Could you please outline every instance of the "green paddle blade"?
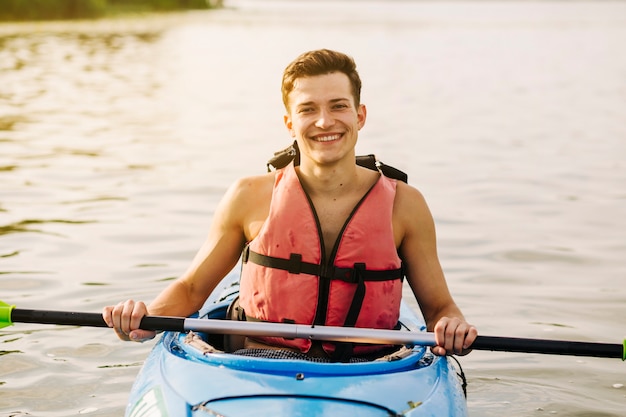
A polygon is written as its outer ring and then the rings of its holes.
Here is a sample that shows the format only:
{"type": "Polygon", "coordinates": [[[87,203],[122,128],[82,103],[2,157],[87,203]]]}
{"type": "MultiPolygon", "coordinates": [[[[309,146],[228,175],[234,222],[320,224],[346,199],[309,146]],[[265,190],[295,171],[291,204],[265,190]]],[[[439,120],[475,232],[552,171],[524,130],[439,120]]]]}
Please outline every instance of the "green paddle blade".
{"type": "Polygon", "coordinates": [[[9,305],[1,301],[0,302],[0,328],[3,328],[12,325],[12,312],[15,307],[14,305],[9,305]]]}

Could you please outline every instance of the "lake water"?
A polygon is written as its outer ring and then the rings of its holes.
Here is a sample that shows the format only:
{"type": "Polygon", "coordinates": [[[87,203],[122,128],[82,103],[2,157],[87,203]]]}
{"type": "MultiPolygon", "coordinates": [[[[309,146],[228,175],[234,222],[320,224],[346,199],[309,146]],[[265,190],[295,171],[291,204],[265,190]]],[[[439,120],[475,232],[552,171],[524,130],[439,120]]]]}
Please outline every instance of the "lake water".
{"type": "MultiPolygon", "coordinates": [[[[587,2],[255,1],[230,1],[224,10],[95,21],[0,25],[0,299],[19,307],[100,312],[102,307],[130,297],[149,301],[186,267],[204,238],[217,202],[233,179],[264,171],[267,158],[291,141],[281,122],[280,77],[284,66],[302,51],[324,47],[345,51],[355,58],[364,81],[363,101],[368,107],[368,121],[359,138],[358,153],[375,153],[383,161],[408,172],[410,181],[425,194],[437,223],[440,255],[453,296],[481,334],[621,343],[626,331],[626,2],[587,2]]],[[[122,416],[129,389],[153,342],[140,345],[120,342],[109,330],[20,324],[0,331],[0,416],[122,416]]],[[[626,364],[618,360],[507,353],[475,352],[461,360],[469,382],[468,403],[472,416],[626,416],[626,364]]]]}

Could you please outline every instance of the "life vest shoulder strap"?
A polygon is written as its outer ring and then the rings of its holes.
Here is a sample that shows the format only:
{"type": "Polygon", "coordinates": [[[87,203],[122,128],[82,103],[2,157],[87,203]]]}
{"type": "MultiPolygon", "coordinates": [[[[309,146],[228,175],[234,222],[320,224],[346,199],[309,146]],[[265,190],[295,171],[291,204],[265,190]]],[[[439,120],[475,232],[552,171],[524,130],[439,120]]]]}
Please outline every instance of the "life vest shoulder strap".
{"type": "MultiPolygon", "coordinates": [[[[364,155],[356,156],[356,164],[363,167],[376,171],[380,171],[384,175],[389,178],[395,179],[407,183],[408,181],[408,175],[402,171],[378,160],[374,154],[364,155]]],[[[272,168],[275,170],[283,168],[293,161],[295,165],[299,165],[300,161],[300,155],[298,146],[296,140],[291,145],[279,151],[275,152],[273,157],[268,160],[267,165],[268,172],[271,172],[272,168]]]]}

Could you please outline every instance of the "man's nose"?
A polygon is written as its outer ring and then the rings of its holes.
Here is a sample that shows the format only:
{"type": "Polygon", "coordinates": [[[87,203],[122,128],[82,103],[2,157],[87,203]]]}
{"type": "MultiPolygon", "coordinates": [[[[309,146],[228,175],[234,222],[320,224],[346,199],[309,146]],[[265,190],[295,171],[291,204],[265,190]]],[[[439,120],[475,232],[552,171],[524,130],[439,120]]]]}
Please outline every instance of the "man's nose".
{"type": "Polygon", "coordinates": [[[320,128],[325,129],[333,125],[334,123],[334,118],[332,117],[332,113],[326,109],[321,109],[319,113],[319,116],[316,122],[316,127],[320,128]]]}

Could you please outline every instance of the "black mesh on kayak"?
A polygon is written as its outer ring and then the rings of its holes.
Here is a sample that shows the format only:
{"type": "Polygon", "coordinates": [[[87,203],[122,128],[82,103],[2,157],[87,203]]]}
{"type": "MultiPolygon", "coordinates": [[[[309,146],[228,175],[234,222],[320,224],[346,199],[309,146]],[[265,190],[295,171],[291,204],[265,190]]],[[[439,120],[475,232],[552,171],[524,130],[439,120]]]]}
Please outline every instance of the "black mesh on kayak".
{"type": "MultiPolygon", "coordinates": [[[[277,359],[302,360],[320,363],[331,363],[330,358],[319,357],[315,357],[304,354],[304,353],[281,349],[239,349],[231,354],[268,359],[277,359]]],[[[352,357],[349,361],[349,363],[369,362],[369,359],[361,357],[352,357]]]]}
{"type": "MultiPolygon", "coordinates": [[[[303,360],[311,362],[322,363],[333,363],[332,359],[327,357],[321,357],[311,356],[304,353],[281,349],[238,349],[231,354],[258,358],[271,359],[303,360]]],[[[348,363],[362,363],[376,361],[393,361],[402,359],[410,355],[413,351],[412,347],[403,346],[395,349],[390,349],[384,354],[379,353],[374,356],[351,357],[348,363]]],[[[431,364],[433,359],[432,354],[426,352],[420,360],[419,367],[423,366],[427,366],[431,364]]]]}

